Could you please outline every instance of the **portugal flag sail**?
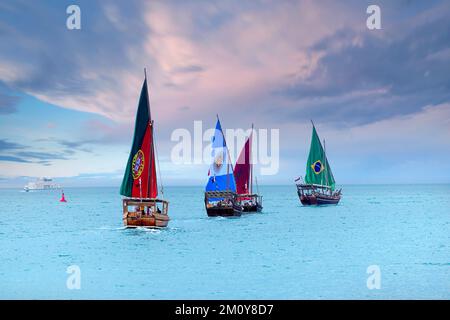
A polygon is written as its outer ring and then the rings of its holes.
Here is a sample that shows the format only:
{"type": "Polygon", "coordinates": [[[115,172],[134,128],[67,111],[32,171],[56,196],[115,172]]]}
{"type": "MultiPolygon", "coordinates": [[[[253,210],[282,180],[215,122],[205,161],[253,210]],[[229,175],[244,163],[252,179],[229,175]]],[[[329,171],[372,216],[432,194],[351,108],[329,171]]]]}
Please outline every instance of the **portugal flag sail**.
{"type": "Polygon", "coordinates": [[[140,198],[156,198],[158,194],[154,147],[153,132],[153,123],[151,119],[150,111],[149,98],[147,85],[147,81],[145,78],[142,88],[139,101],[135,124],[135,128],[133,142],[121,187],[120,194],[127,197],[140,198]]]}
{"type": "Polygon", "coordinates": [[[330,167],[323,148],[318,135],[314,126],[312,134],[310,150],[306,168],[305,182],[309,184],[313,184],[329,186],[333,191],[335,186],[335,181],[330,167]]]}

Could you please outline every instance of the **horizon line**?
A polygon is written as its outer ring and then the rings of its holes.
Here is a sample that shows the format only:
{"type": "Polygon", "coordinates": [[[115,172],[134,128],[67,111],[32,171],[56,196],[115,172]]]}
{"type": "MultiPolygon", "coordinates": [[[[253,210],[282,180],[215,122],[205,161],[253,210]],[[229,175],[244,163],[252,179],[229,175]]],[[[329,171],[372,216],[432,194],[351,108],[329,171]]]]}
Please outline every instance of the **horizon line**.
{"type": "MultiPolygon", "coordinates": [[[[450,181],[448,182],[412,182],[408,183],[404,182],[392,183],[351,183],[337,184],[337,186],[392,186],[423,185],[450,185],[450,181]]],[[[48,191],[58,190],[70,188],[120,188],[120,185],[115,186],[109,185],[100,185],[96,186],[90,185],[82,186],[71,185],[53,189],[48,189],[48,191]]],[[[168,187],[172,188],[173,187],[204,187],[204,184],[192,184],[180,185],[170,184],[164,186],[164,188],[168,187]]],[[[262,187],[287,186],[295,185],[297,183],[287,184],[281,184],[276,183],[272,184],[261,184],[262,187]]],[[[13,190],[17,189],[22,191],[23,187],[5,187],[0,185],[0,189],[7,190],[5,189],[13,190]]],[[[39,191],[44,191],[42,190],[36,190],[39,191]]]]}

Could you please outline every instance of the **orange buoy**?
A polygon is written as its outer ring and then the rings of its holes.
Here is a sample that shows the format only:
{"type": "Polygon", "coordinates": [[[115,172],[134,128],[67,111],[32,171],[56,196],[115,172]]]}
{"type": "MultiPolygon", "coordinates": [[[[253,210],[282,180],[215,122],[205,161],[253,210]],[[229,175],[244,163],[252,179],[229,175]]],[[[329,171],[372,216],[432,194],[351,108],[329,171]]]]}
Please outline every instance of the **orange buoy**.
{"type": "Polygon", "coordinates": [[[67,202],[65,198],[64,192],[62,192],[62,196],[61,197],[60,202],[67,202]]]}

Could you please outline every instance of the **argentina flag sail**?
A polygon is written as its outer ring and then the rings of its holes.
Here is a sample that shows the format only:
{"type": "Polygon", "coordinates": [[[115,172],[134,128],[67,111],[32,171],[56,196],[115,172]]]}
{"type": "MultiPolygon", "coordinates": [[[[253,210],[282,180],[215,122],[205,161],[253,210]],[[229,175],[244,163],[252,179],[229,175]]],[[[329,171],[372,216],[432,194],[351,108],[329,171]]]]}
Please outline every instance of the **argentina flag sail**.
{"type": "Polygon", "coordinates": [[[219,118],[217,116],[217,121],[216,126],[212,140],[212,151],[211,153],[212,159],[208,175],[209,176],[205,191],[231,191],[236,192],[236,186],[232,166],[228,152],[225,139],[219,118]]]}

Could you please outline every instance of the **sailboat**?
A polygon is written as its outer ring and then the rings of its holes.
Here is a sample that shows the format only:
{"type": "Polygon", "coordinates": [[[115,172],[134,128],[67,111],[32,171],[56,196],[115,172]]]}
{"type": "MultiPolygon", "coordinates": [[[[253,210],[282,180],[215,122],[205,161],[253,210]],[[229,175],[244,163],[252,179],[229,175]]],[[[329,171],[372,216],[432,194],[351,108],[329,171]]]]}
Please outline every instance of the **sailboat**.
{"type": "MultiPolygon", "coordinates": [[[[144,68],[145,79],[142,87],[136,116],[134,136],[132,146],[120,190],[120,194],[124,196],[123,201],[123,222],[126,227],[134,228],[137,227],[146,227],[150,228],[159,227],[167,227],[169,221],[168,210],[168,201],[158,198],[158,187],[156,169],[156,159],[154,135],[154,123],[151,117],[149,98],[146,73],[144,68]]],[[[163,198],[163,190],[161,187],[161,193],[163,198]]]]}
{"type": "Polygon", "coordinates": [[[325,140],[323,147],[313,122],[312,124],[313,128],[310,149],[306,169],[305,179],[303,182],[301,177],[295,180],[296,182],[301,181],[296,184],[298,195],[302,204],[305,205],[317,205],[338,204],[341,198],[342,190],[335,191],[335,180],[326,156],[325,145],[325,140]]]}
{"type": "Polygon", "coordinates": [[[207,215],[211,217],[222,216],[228,217],[233,216],[240,216],[242,212],[242,207],[237,199],[236,186],[233,170],[226,142],[218,115],[214,135],[212,139],[212,162],[208,174],[209,178],[205,190],[205,195],[204,199],[207,215]]]}
{"type": "Polygon", "coordinates": [[[253,124],[252,129],[250,135],[247,139],[235,165],[234,170],[234,175],[236,182],[236,188],[238,196],[238,201],[240,202],[244,212],[260,212],[262,209],[262,196],[253,193],[253,173],[252,150],[252,146],[253,124]]]}

